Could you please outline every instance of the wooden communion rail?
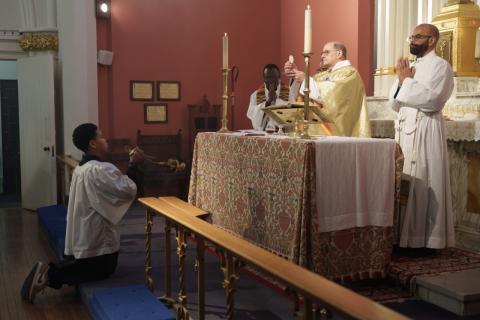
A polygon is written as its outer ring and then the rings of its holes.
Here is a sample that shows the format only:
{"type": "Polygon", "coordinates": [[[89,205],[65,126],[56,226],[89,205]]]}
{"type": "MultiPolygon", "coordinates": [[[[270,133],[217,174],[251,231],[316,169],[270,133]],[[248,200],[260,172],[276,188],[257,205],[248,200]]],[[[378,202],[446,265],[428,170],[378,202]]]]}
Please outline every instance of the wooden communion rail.
{"type": "Polygon", "coordinates": [[[165,274],[164,289],[165,295],[161,299],[171,304],[177,311],[177,319],[190,319],[189,312],[186,306],[185,271],[185,258],[188,236],[193,236],[197,246],[197,276],[198,319],[205,319],[204,254],[206,243],[215,247],[221,254],[221,267],[224,274],[223,285],[226,291],[227,311],[227,319],[233,319],[234,309],[234,285],[238,276],[237,272],[240,261],[256,267],[285,285],[290,289],[303,297],[303,311],[298,315],[304,319],[315,319],[316,313],[325,318],[329,313],[338,314],[348,319],[390,319],[397,320],[407,318],[373,301],[324,278],[285,259],[275,255],[249,242],[218,228],[202,219],[209,214],[175,197],[148,197],[138,199],[146,208],[146,284],[153,293],[152,264],[152,236],[153,216],[159,216],[165,218],[165,274]],[[171,253],[170,233],[172,228],[176,229],[177,251],[179,262],[179,290],[177,300],[172,296],[171,283],[171,253]]]}

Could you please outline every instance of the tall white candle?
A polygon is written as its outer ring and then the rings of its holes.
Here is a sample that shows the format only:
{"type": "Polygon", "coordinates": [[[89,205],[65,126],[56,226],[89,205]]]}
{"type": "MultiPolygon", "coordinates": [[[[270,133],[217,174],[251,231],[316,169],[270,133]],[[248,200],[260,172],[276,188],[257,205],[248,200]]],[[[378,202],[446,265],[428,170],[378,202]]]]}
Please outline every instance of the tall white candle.
{"type": "Polygon", "coordinates": [[[305,20],[304,41],[304,52],[307,53],[311,53],[312,45],[312,12],[309,5],[308,5],[306,10],[305,11],[305,20]]]}
{"type": "Polygon", "coordinates": [[[228,36],[226,32],[223,37],[223,69],[228,69],[228,36]]]}

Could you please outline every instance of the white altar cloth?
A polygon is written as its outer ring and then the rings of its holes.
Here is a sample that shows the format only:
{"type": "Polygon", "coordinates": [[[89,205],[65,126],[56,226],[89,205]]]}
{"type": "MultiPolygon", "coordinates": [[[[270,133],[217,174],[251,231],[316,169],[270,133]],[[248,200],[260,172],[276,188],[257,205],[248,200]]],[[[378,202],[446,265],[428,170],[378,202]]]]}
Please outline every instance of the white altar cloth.
{"type": "Polygon", "coordinates": [[[316,195],[318,218],[320,232],[327,232],[346,229],[354,227],[375,226],[393,226],[393,220],[395,181],[395,152],[396,142],[390,139],[378,139],[335,137],[322,137],[315,140],[316,184],[316,195]]]}

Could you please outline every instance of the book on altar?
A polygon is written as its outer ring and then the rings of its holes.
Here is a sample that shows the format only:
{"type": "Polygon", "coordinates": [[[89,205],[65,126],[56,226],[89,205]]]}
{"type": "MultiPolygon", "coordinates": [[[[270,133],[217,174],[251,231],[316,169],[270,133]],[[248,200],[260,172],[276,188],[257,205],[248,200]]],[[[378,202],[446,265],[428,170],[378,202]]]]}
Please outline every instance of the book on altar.
{"type": "MultiPolygon", "coordinates": [[[[278,123],[285,126],[293,126],[297,120],[304,120],[303,112],[304,114],[304,103],[290,103],[285,105],[276,105],[262,108],[262,112],[263,111],[278,123]]],[[[334,123],[333,119],[324,111],[323,111],[321,106],[317,104],[311,104],[309,107],[311,112],[309,114],[309,123],[313,124],[330,123],[334,123]]]]}

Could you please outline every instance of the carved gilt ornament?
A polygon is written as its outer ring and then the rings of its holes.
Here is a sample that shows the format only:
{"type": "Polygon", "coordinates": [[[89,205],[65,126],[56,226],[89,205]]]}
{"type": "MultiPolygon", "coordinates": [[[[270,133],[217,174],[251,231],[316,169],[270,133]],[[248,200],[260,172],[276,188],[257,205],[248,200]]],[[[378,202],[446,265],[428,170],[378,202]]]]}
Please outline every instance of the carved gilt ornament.
{"type": "Polygon", "coordinates": [[[19,44],[21,48],[25,51],[58,51],[58,44],[59,46],[57,34],[53,33],[23,33],[19,40],[19,44]]]}

